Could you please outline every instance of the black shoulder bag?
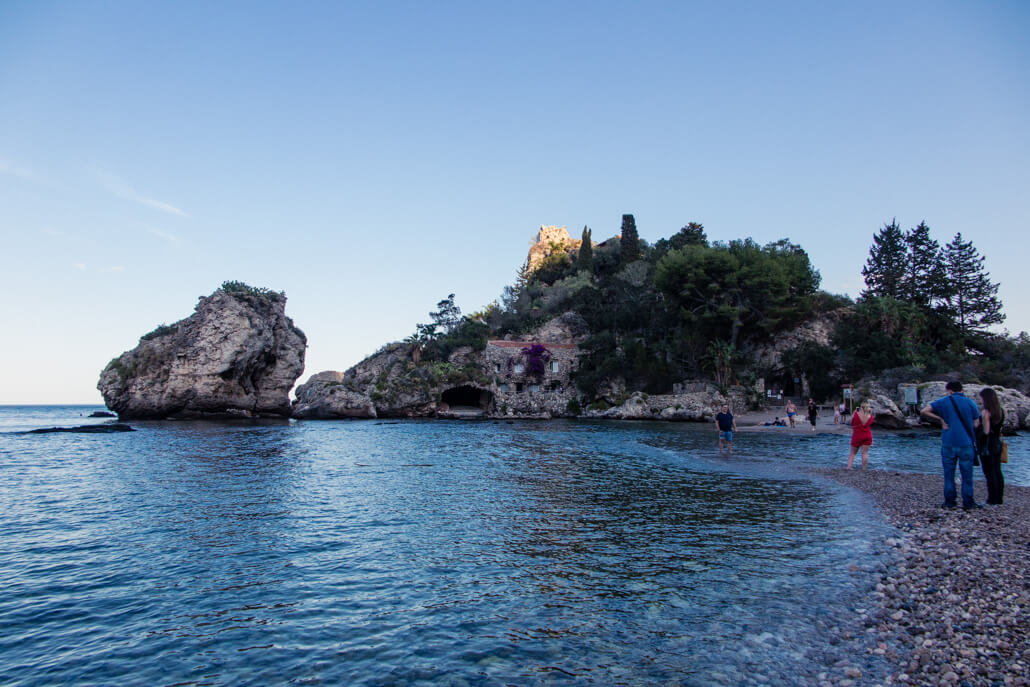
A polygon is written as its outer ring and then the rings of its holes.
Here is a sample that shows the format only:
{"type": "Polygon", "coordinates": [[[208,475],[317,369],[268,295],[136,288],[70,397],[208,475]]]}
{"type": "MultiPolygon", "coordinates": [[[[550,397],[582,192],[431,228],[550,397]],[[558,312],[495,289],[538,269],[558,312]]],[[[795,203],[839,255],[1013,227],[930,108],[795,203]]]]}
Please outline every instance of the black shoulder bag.
{"type": "Polygon", "coordinates": [[[975,433],[964,416],[960,411],[953,397],[949,396],[949,398],[959,418],[971,440],[973,450],[974,458],[973,462],[974,466],[980,465],[978,443],[976,439],[975,433]]]}

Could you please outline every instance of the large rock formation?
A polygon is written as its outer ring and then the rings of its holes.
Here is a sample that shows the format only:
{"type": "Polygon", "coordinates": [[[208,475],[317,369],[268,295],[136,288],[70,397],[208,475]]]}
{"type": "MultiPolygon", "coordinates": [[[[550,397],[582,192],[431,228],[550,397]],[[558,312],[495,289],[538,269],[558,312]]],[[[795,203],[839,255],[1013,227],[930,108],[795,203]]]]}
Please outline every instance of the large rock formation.
{"type": "Polygon", "coordinates": [[[286,295],[235,283],[228,283],[210,296],[200,300],[193,315],[170,326],[163,326],[142,337],[138,346],[111,361],[102,373],[98,385],[107,406],[123,418],[153,418],[240,416],[248,417],[289,416],[292,411],[288,393],[304,368],[306,337],[285,314],[286,295]]]}
{"type": "Polygon", "coordinates": [[[576,313],[564,313],[518,340],[488,342],[481,351],[468,346],[457,348],[445,361],[420,359],[417,363],[413,344],[393,343],[344,372],[328,371],[315,374],[296,390],[294,417],[311,419],[409,417],[521,417],[546,418],[574,414],[577,393],[569,378],[578,358],[578,343],[585,325],[576,313]],[[538,343],[547,349],[546,358],[535,373],[531,370],[524,350],[538,343]]]}
{"type": "Polygon", "coordinates": [[[541,225],[536,241],[530,247],[527,259],[528,269],[533,272],[547,257],[556,252],[565,252],[578,249],[582,240],[571,238],[565,226],[541,225]]]}

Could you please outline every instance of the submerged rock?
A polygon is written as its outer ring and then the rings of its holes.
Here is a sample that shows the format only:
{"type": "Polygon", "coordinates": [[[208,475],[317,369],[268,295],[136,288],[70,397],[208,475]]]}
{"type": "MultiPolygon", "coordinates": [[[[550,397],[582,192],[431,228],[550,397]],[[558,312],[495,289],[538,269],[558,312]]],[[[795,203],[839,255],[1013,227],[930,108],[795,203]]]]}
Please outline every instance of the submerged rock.
{"type": "Polygon", "coordinates": [[[72,427],[61,427],[41,428],[27,431],[28,434],[63,433],[109,433],[132,432],[137,430],[126,424],[116,423],[111,424],[93,425],[87,425],[72,427]]]}
{"type": "Polygon", "coordinates": [[[286,295],[235,283],[227,283],[209,297],[201,298],[193,315],[170,326],[163,326],[142,337],[138,346],[111,361],[102,373],[98,385],[106,404],[122,418],[225,417],[290,416],[291,408],[288,393],[303,370],[306,337],[285,314],[286,295]]]}

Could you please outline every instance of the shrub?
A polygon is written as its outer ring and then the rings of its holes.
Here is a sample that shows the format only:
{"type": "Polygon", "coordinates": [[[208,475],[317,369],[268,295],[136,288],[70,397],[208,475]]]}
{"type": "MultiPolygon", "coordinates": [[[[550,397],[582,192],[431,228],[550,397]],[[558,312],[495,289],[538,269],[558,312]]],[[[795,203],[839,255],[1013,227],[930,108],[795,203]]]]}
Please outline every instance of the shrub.
{"type": "Polygon", "coordinates": [[[169,325],[161,324],[153,330],[140,337],[140,341],[147,341],[175,333],[179,329],[174,325],[169,325]]]}

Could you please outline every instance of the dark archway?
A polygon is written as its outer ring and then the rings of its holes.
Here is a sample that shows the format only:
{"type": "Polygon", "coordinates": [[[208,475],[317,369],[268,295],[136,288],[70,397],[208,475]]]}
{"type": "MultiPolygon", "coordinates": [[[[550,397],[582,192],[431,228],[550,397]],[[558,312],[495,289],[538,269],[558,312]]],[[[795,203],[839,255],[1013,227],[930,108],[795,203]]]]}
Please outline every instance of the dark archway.
{"type": "Polygon", "coordinates": [[[485,411],[489,409],[490,404],[492,400],[492,392],[467,385],[462,385],[445,390],[442,394],[441,401],[446,404],[452,409],[459,407],[467,407],[480,409],[485,411]]]}

